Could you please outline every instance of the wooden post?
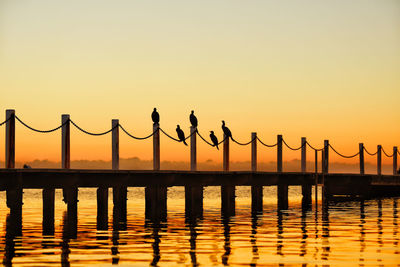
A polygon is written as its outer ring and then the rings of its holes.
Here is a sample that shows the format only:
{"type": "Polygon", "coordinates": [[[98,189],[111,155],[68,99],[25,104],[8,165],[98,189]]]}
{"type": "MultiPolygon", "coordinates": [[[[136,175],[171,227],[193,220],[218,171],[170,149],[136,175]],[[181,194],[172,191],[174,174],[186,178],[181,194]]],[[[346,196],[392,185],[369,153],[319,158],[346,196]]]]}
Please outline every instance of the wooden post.
{"type": "Polygon", "coordinates": [[[307,148],[306,143],[306,137],[302,137],[301,140],[301,146],[302,144],[301,151],[301,170],[304,174],[306,171],[306,160],[307,162],[306,152],[307,148]]]}
{"type": "Polygon", "coordinates": [[[70,169],[70,120],[70,115],[66,114],[62,114],[62,125],[63,123],[62,130],[62,168],[65,169],[70,169]]]}
{"type": "Polygon", "coordinates": [[[8,120],[6,124],[6,144],[5,151],[6,149],[5,160],[5,168],[15,168],[15,110],[6,110],[6,120],[8,120]]]}
{"type": "Polygon", "coordinates": [[[360,163],[359,161],[360,169],[360,174],[363,175],[365,174],[365,170],[364,155],[364,145],[363,143],[359,143],[359,159],[360,163]]]}
{"type": "Polygon", "coordinates": [[[223,151],[223,171],[229,171],[229,140],[230,142],[229,137],[227,138],[224,133],[223,151]]]}
{"type": "Polygon", "coordinates": [[[43,210],[43,214],[42,229],[43,235],[53,235],[54,233],[54,221],[55,199],[55,189],[53,188],[44,188],[42,191],[43,210]]]}
{"type": "Polygon", "coordinates": [[[251,135],[251,141],[252,139],[251,148],[251,170],[254,172],[258,171],[257,170],[257,134],[256,132],[252,132],[251,135]]]}
{"type": "Polygon", "coordinates": [[[190,167],[191,171],[197,171],[197,152],[196,141],[197,133],[196,135],[197,127],[190,126],[190,130],[191,135],[190,140],[190,167]]]}
{"type": "Polygon", "coordinates": [[[324,147],[323,154],[324,152],[323,159],[323,171],[325,174],[329,173],[329,140],[324,140],[324,147]]]}
{"type": "MultiPolygon", "coordinates": [[[[278,209],[287,209],[288,207],[288,185],[283,183],[279,182],[277,188],[278,209]]],[[[283,156],[282,152],[283,144],[283,140],[282,135],[277,135],[277,172],[282,172],[283,166],[283,156]]]]}
{"type": "Polygon", "coordinates": [[[235,186],[229,185],[223,185],[225,186],[221,186],[221,209],[222,215],[227,217],[234,216],[235,214],[235,186]]]}
{"type": "MultiPolygon", "coordinates": [[[[303,209],[308,209],[310,205],[312,202],[312,184],[302,184],[302,205],[303,209]]],[[[302,137],[301,140],[301,170],[304,174],[306,171],[306,159],[307,161],[306,152],[306,137],[302,137]]]]}
{"type": "Polygon", "coordinates": [[[155,134],[153,136],[153,170],[160,170],[160,136],[159,125],[158,123],[154,123],[153,126],[153,132],[155,132],[155,134]]]}
{"type": "Polygon", "coordinates": [[[379,145],[377,147],[377,174],[380,175],[382,174],[382,147],[383,146],[379,145]]]}
{"type": "Polygon", "coordinates": [[[97,230],[107,230],[108,228],[108,187],[99,187],[97,190],[97,230]]]}
{"type": "Polygon", "coordinates": [[[282,139],[283,141],[282,135],[277,135],[277,172],[282,172],[283,167],[282,160],[282,139]]]}
{"type": "Polygon", "coordinates": [[[117,119],[113,119],[112,122],[112,129],[113,127],[112,134],[112,169],[114,170],[118,170],[119,168],[119,125],[119,120],[117,119]]]}
{"type": "Polygon", "coordinates": [[[203,213],[203,187],[201,186],[185,186],[185,216],[188,218],[201,218],[203,213]]]}
{"type": "MultiPolygon", "coordinates": [[[[252,206],[252,213],[262,212],[263,204],[263,186],[261,185],[253,185],[251,186],[252,206]]],[[[251,170],[254,172],[258,171],[257,170],[257,134],[256,132],[252,132],[251,137],[252,142],[251,147],[251,170]]]]}
{"type": "Polygon", "coordinates": [[[397,172],[397,158],[398,150],[397,146],[394,146],[393,149],[393,175],[399,174],[397,172]]]}
{"type": "Polygon", "coordinates": [[[315,203],[316,209],[317,211],[318,203],[318,187],[319,183],[318,178],[318,152],[319,151],[315,150],[315,203]]]}

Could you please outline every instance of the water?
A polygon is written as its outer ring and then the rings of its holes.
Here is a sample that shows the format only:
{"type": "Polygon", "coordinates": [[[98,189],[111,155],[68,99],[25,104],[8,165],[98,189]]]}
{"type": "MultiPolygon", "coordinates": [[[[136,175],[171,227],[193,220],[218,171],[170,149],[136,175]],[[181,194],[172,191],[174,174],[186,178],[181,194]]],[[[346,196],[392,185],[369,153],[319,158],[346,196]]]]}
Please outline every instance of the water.
{"type": "Polygon", "coordinates": [[[228,218],[221,218],[219,187],[206,187],[205,193],[203,218],[195,220],[185,219],[184,188],[176,187],[168,190],[168,216],[166,222],[152,223],[145,220],[144,188],[129,188],[127,223],[121,230],[113,223],[112,200],[109,201],[109,230],[96,230],[96,189],[80,189],[79,194],[78,222],[77,229],[68,229],[66,210],[60,189],[56,191],[55,226],[54,235],[42,236],[42,199],[41,190],[24,190],[24,198],[22,236],[13,234],[14,223],[7,218],[10,210],[6,207],[5,192],[0,192],[0,254],[4,264],[22,265],[27,266],[60,265],[85,266],[89,265],[104,266],[115,264],[124,266],[173,265],[232,266],[305,265],[320,266],[337,265],[377,265],[400,266],[398,214],[398,199],[390,198],[375,200],[336,203],[323,210],[314,206],[310,211],[302,212],[300,201],[300,188],[290,187],[290,209],[283,212],[276,211],[275,187],[264,187],[264,214],[251,215],[250,187],[237,187],[236,215],[228,218]]]}

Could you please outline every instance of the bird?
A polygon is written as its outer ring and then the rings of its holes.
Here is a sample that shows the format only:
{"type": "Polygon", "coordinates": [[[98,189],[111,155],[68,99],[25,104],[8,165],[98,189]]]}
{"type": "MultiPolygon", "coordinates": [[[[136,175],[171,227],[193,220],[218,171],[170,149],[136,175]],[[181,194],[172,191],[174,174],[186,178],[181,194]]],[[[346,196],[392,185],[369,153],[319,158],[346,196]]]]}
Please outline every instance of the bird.
{"type": "Polygon", "coordinates": [[[198,124],[198,121],[195,115],[194,116],[194,111],[192,110],[190,115],[189,118],[191,123],[194,128],[197,128],[198,124]]]}
{"type": "Polygon", "coordinates": [[[185,140],[185,135],[183,131],[181,129],[179,125],[178,124],[176,130],[179,140],[185,144],[187,147],[187,144],[185,140]]]}
{"type": "Polygon", "coordinates": [[[214,131],[210,131],[210,137],[213,144],[217,149],[218,150],[219,150],[218,145],[218,140],[214,133],[214,131]]]}
{"type": "Polygon", "coordinates": [[[160,120],[160,118],[159,113],[158,113],[156,108],[155,107],[151,115],[153,123],[156,124],[158,124],[160,120]]]}
{"type": "Polygon", "coordinates": [[[23,167],[25,169],[31,169],[31,166],[27,164],[24,164],[23,167]]]}
{"type": "Polygon", "coordinates": [[[226,121],[222,120],[222,129],[225,135],[225,138],[230,138],[228,137],[232,138],[232,136],[231,132],[228,127],[225,126],[225,122],[226,121]]]}

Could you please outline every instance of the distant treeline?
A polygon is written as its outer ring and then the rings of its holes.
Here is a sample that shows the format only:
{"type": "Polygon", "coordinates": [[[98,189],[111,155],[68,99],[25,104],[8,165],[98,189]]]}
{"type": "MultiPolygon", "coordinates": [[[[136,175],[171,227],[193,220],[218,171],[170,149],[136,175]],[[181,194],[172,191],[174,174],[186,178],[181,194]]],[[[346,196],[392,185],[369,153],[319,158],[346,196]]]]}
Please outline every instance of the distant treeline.
{"type": "MultiPolygon", "coordinates": [[[[120,169],[134,170],[138,169],[145,170],[152,170],[153,165],[151,160],[142,160],[135,156],[134,158],[120,159],[120,169]]],[[[111,161],[95,160],[73,160],[71,163],[71,168],[76,169],[111,169],[111,161]]],[[[330,162],[330,172],[353,173],[359,173],[359,167],[358,163],[350,163],[330,162]]],[[[55,162],[47,160],[36,160],[28,162],[16,162],[16,168],[21,168],[25,163],[33,168],[44,168],[55,169],[60,168],[60,162],[55,162]]],[[[190,170],[189,162],[179,161],[161,161],[161,169],[168,170],[190,170]]],[[[198,170],[202,170],[215,171],[222,170],[222,163],[209,160],[202,162],[198,162],[198,170]]],[[[283,162],[283,170],[286,171],[293,172],[300,171],[300,160],[294,158],[294,160],[283,162]]],[[[241,162],[230,162],[230,169],[233,171],[247,171],[251,169],[250,161],[243,161],[241,162]]],[[[258,162],[258,170],[263,171],[276,171],[276,162],[273,161],[269,162],[258,162]]],[[[377,165],[365,162],[365,167],[366,173],[376,173],[376,166],[377,165]]],[[[392,164],[382,165],[383,173],[392,174],[392,164]]],[[[314,171],[314,162],[307,162],[307,171],[314,171]]],[[[4,169],[4,161],[0,162],[0,167],[4,169]]],[[[318,168],[321,172],[321,163],[318,168]]]]}

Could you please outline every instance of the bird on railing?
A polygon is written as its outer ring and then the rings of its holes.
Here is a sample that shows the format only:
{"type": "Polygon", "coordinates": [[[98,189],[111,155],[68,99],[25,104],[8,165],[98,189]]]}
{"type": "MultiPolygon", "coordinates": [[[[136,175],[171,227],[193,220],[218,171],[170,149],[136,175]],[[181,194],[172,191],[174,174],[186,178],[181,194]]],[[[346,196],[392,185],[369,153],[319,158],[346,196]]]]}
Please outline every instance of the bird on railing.
{"type": "Polygon", "coordinates": [[[210,131],[210,138],[213,144],[217,149],[218,150],[219,150],[218,145],[218,140],[214,133],[214,131],[210,131]]]}
{"type": "Polygon", "coordinates": [[[226,138],[230,138],[228,137],[232,138],[232,136],[231,132],[228,127],[225,126],[225,122],[226,121],[222,120],[222,129],[224,133],[226,138]]]}
{"type": "Polygon", "coordinates": [[[178,124],[176,130],[179,140],[185,144],[187,147],[187,144],[185,140],[185,135],[183,131],[181,129],[179,125],[178,124]]]}
{"type": "Polygon", "coordinates": [[[190,115],[189,117],[191,124],[194,128],[197,128],[198,124],[198,121],[195,115],[194,116],[194,111],[192,110],[190,115]]]}
{"type": "Polygon", "coordinates": [[[159,113],[158,113],[156,108],[155,107],[151,115],[153,123],[156,124],[158,124],[160,120],[160,118],[159,113]]]}

